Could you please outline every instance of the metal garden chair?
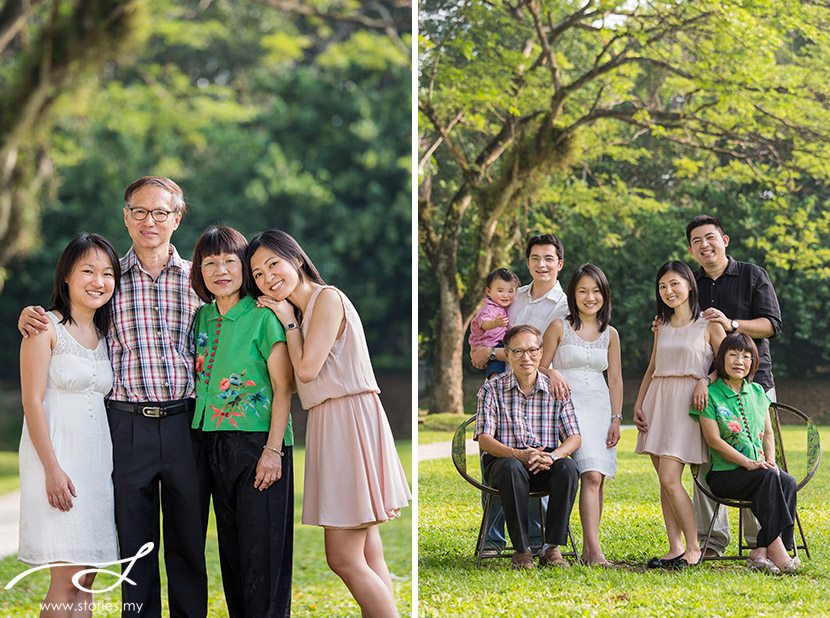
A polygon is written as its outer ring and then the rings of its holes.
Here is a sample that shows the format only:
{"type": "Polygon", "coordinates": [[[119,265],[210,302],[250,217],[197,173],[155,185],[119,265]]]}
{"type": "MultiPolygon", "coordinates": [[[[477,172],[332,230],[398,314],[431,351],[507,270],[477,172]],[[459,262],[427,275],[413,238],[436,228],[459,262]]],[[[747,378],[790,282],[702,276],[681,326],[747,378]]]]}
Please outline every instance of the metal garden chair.
{"type": "MultiPolygon", "coordinates": [[[[781,414],[784,413],[806,423],[807,455],[806,473],[797,483],[798,492],[810,481],[817,471],[821,458],[820,436],[817,428],[809,416],[794,407],[780,403],[773,403],[770,407],[770,416],[775,440],[776,462],[782,470],[789,472],[781,429],[781,414]]],[[[704,557],[709,544],[713,530],[721,505],[739,509],[738,540],[738,554],[704,558],[704,560],[745,560],[749,550],[755,548],[745,542],[743,535],[743,509],[751,507],[751,502],[734,499],[726,499],[713,495],[711,491],[703,487],[698,479],[698,466],[692,466],[692,473],[697,489],[714,501],[716,505],[702,549],[704,557]]],[[[803,549],[807,557],[811,556],[798,512],[796,510],[796,522],[801,541],[800,545],[796,536],[793,555],[797,555],[799,549],[803,549]]]]}
{"type": "MultiPolygon", "coordinates": [[[[466,448],[467,430],[468,426],[474,424],[476,417],[475,413],[460,424],[455,432],[452,442],[452,460],[459,474],[469,483],[485,494],[485,503],[474,555],[477,560],[477,566],[481,567],[482,560],[492,558],[511,558],[515,548],[509,546],[485,555],[484,548],[487,524],[491,508],[492,498],[499,495],[498,490],[485,484],[483,480],[476,479],[468,473],[466,448]]],[[[568,532],[571,548],[570,552],[562,552],[563,556],[577,557],[574,539],[569,525],[568,532]]],[[[544,512],[541,501],[539,501],[540,519],[542,528],[541,535],[544,540],[544,512]]],[[[547,492],[530,492],[530,498],[542,498],[548,495],[547,492]]],[[[530,548],[535,551],[538,547],[530,548]]]]}

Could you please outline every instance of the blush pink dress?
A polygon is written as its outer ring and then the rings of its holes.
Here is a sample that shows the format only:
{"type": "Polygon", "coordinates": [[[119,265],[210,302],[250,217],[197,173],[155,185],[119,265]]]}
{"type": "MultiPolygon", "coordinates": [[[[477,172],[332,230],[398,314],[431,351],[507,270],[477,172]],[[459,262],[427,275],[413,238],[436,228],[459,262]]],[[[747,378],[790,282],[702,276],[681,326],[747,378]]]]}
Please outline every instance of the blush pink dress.
{"type": "Polygon", "coordinates": [[[397,517],[401,508],[407,506],[411,496],[385,412],[378,396],[379,390],[372,368],[361,321],[349,299],[338,289],[327,286],[317,289],[312,295],[303,318],[302,333],[305,339],[317,298],[323,289],[334,289],[341,298],[345,313],[345,329],[337,338],[317,377],[306,384],[296,379],[298,393],[304,409],[308,410],[302,524],[335,528],[361,528],[397,517]]]}
{"type": "Polygon", "coordinates": [[[638,432],[635,453],[671,457],[689,464],[699,464],[709,461],[709,450],[703,438],[699,424],[689,415],[692,395],[698,380],[706,376],[714,355],[706,336],[708,321],[701,317],[680,328],[675,328],[668,324],[659,325],[654,374],[645,396],[642,409],[649,427],[646,433],[638,432]]]}

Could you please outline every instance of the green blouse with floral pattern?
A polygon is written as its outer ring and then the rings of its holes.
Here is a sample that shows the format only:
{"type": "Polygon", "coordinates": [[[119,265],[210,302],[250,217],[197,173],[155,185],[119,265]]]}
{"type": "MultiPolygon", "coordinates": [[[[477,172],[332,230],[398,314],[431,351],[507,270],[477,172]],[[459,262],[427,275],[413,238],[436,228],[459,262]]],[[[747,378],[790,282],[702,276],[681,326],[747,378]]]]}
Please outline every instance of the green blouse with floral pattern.
{"type": "MultiPolygon", "coordinates": [[[[705,410],[699,414],[692,408],[689,415],[699,422],[698,415],[715,420],[718,424],[721,438],[743,455],[753,460],[762,459],[764,455],[763,448],[763,439],[766,417],[771,401],[760,384],[744,381],[740,393],[735,392],[719,378],[708,387],[708,404],[705,410]]],[[[718,471],[738,469],[740,465],[728,461],[710,447],[712,470],[718,471]]]]}
{"type": "MultiPolygon", "coordinates": [[[[219,313],[215,301],[200,308],[195,319],[194,334],[196,341],[196,406],[192,427],[206,431],[270,431],[272,390],[267,363],[273,344],[285,340],[284,330],[272,310],[256,308],[256,301],[250,297],[244,297],[222,317],[219,313]]],[[[284,446],[293,446],[293,433],[290,415],[283,441],[284,446]]]]}

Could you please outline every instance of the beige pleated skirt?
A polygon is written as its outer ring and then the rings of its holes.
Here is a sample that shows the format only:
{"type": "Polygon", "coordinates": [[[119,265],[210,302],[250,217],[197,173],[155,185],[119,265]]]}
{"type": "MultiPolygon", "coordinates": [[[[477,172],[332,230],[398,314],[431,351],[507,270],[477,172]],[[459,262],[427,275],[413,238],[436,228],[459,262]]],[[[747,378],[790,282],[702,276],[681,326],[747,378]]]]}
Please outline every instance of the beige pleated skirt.
{"type": "Polygon", "coordinates": [[[335,528],[362,528],[398,517],[402,508],[408,505],[411,496],[402,465],[398,456],[385,412],[377,394],[373,392],[366,392],[327,400],[310,410],[307,425],[302,524],[335,528]]]}

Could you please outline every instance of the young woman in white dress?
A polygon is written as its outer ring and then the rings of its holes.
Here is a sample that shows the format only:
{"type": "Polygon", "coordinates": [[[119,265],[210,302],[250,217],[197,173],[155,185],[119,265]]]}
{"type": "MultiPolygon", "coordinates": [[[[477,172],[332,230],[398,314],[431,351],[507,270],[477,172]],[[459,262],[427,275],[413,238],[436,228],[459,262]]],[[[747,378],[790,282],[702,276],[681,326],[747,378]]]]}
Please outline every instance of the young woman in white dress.
{"type": "Polygon", "coordinates": [[[544,334],[541,367],[548,367],[552,364],[567,379],[582,438],[582,446],[572,454],[581,475],[579,507],[583,536],[581,559],[585,564],[607,566],[612,564],[604,557],[599,541],[599,529],[603,503],[603,490],[605,477],[614,478],[617,466],[616,445],[619,440],[623,392],[619,333],[609,325],[611,313],[610,289],[606,276],[597,266],[583,263],[571,276],[567,291],[569,315],[550,324],[544,334]],[[608,377],[607,385],[603,374],[606,370],[608,377]]]}
{"type": "MultiPolygon", "coordinates": [[[[25,420],[20,447],[21,516],[19,560],[34,565],[66,563],[50,568],[50,584],[44,603],[53,603],[49,616],[92,616],[92,595],[75,587],[71,579],[79,571],[118,560],[115,531],[112,480],[112,449],[103,398],[111,389],[112,372],[104,338],[110,317],[110,301],[119,283],[120,269],[117,255],[107,239],[94,234],[81,234],[70,242],[58,262],[51,302],[50,321],[45,335],[24,338],[20,351],[22,396],[25,420]]],[[[79,585],[90,590],[96,574],[92,573],[79,577],[79,585]]]]}

